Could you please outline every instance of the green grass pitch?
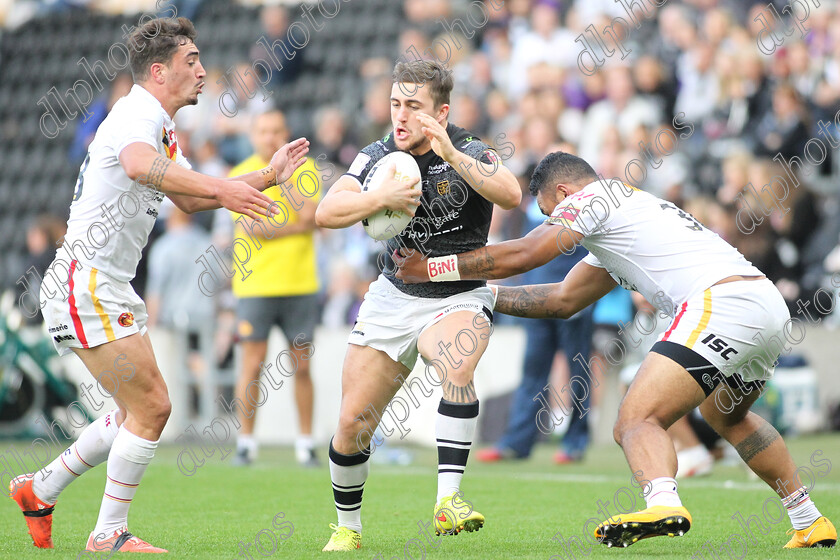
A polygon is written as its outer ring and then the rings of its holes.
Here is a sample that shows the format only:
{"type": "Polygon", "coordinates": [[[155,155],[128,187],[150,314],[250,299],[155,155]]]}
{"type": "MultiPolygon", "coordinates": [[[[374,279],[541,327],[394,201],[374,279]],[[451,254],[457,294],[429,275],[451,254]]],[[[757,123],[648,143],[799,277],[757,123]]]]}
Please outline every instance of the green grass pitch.
{"type": "MultiPolygon", "coordinates": [[[[466,497],[488,520],[482,531],[428,541],[419,536],[418,522],[430,522],[436,486],[436,456],[433,450],[414,450],[415,462],[406,467],[373,464],[365,490],[363,548],[351,554],[357,558],[391,560],[406,558],[495,559],[640,558],[755,558],[838,558],[838,550],[782,550],[789,524],[786,514],[778,524],[768,524],[761,506],[773,494],[761,481],[750,479],[742,468],[717,466],[712,476],[682,481],[679,493],[695,519],[691,530],[685,537],[648,539],[621,551],[593,545],[584,549],[564,547],[555,536],[583,538],[583,523],[590,517],[599,518],[597,500],[608,502],[612,514],[618,488],[630,486],[630,472],[617,445],[593,448],[582,464],[560,467],[551,463],[552,446],[541,446],[529,461],[484,465],[471,460],[462,487],[466,497]],[[770,531],[743,545],[730,535],[744,533],[734,516],[738,511],[746,518],[755,515],[770,531]]],[[[169,549],[171,558],[210,559],[248,558],[241,547],[249,545],[250,558],[322,559],[337,555],[320,552],[331,534],[327,524],[336,522],[327,466],[309,471],[295,466],[291,450],[265,448],[254,467],[242,469],[212,458],[191,477],[182,476],[176,465],[177,447],[162,447],[147,472],[130,513],[130,530],[153,544],[169,549]]],[[[95,523],[104,485],[105,467],[101,465],[72,484],[59,499],[54,517],[54,550],[34,549],[16,505],[10,499],[0,500],[0,559],[57,559],[108,558],[108,553],[82,555],[87,537],[95,523]]],[[[789,444],[797,465],[807,466],[814,476],[812,495],[820,510],[837,524],[840,519],[840,435],[824,435],[792,439],[789,444]]],[[[0,441],[0,449],[23,445],[0,441]]],[[[768,501],[767,515],[780,514],[768,501]]],[[[629,492],[618,501],[628,504],[629,492]]]]}

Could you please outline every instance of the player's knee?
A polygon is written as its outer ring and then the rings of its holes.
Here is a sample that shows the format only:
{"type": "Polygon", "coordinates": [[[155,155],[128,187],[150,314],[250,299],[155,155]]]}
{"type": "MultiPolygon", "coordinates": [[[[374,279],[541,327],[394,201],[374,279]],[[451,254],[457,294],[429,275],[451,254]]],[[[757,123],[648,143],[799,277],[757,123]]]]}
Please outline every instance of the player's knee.
{"type": "Polygon", "coordinates": [[[156,426],[164,426],[168,420],[171,414],[172,406],[167,394],[165,397],[157,399],[154,405],[149,407],[149,420],[156,426]]]}
{"type": "Polygon", "coordinates": [[[165,388],[150,391],[146,396],[147,398],[140,410],[136,411],[136,416],[142,419],[144,424],[153,429],[162,429],[165,425],[171,413],[172,406],[168,393],[165,388]]]}
{"type": "Polygon", "coordinates": [[[614,441],[621,446],[621,442],[623,434],[623,427],[619,418],[615,423],[613,427],[613,435],[614,441]]]}
{"type": "Polygon", "coordinates": [[[364,414],[355,414],[341,410],[337,435],[347,441],[354,441],[366,431],[375,430],[376,426],[376,422],[369,418],[364,414]]]}
{"type": "Polygon", "coordinates": [[[641,420],[632,416],[623,415],[620,413],[613,427],[613,435],[615,442],[622,446],[622,441],[628,432],[641,424],[641,420]]]}

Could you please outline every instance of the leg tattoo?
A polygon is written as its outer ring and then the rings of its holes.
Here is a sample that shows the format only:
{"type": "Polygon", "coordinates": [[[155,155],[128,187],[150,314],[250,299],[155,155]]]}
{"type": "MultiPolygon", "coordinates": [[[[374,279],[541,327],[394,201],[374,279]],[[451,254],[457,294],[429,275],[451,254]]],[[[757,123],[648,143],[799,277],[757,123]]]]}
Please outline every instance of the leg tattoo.
{"type": "Polygon", "coordinates": [[[475,391],[474,384],[472,380],[464,387],[457,386],[447,380],[443,385],[443,391],[444,399],[453,403],[464,404],[468,404],[478,401],[477,396],[475,391]]]}
{"type": "Polygon", "coordinates": [[[765,423],[755,432],[748,436],[738,444],[735,447],[737,451],[745,463],[749,463],[753,458],[772,444],[773,442],[781,437],[777,430],[770,423],[765,423]]]}

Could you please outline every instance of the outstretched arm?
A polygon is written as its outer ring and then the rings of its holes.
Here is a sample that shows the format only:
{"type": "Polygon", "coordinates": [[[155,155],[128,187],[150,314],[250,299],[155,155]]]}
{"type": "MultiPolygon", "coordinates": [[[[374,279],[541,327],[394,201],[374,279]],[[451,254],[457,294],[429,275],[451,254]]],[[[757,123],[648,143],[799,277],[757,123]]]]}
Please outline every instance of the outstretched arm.
{"type": "MultiPolygon", "coordinates": [[[[283,145],[273,156],[268,166],[262,169],[232,178],[219,178],[225,182],[243,182],[261,192],[276,184],[281,184],[288,180],[292,175],[306,160],[306,155],[309,149],[309,142],[303,137],[283,145]]],[[[184,212],[191,213],[219,208],[223,205],[216,200],[183,194],[167,193],[168,197],[184,212]]]]}
{"type": "Polygon", "coordinates": [[[151,146],[143,142],[134,142],[123,148],[119,155],[120,163],[130,179],[144,185],[166,193],[181,210],[189,213],[223,207],[255,219],[269,215],[273,200],[261,192],[279,180],[286,180],[303,162],[309,143],[304,139],[299,139],[284,146],[275,155],[270,166],[264,170],[233,179],[224,179],[212,177],[173,164],[172,160],[161,155],[151,146]]]}
{"type": "Polygon", "coordinates": [[[616,283],[604,268],[596,267],[580,261],[572,269],[563,281],[558,283],[514,287],[496,286],[498,291],[494,310],[509,315],[532,318],[557,318],[566,319],[598,300],[614,288],[616,283]]]}
{"type": "Polygon", "coordinates": [[[474,279],[498,279],[513,276],[541,266],[563,253],[571,253],[584,236],[564,226],[542,224],[522,238],[491,245],[472,251],[446,257],[439,257],[430,261],[416,251],[402,259],[397,258],[399,268],[397,277],[408,283],[435,281],[438,274],[439,263],[445,262],[457,263],[458,278],[444,278],[465,280],[474,279]]]}

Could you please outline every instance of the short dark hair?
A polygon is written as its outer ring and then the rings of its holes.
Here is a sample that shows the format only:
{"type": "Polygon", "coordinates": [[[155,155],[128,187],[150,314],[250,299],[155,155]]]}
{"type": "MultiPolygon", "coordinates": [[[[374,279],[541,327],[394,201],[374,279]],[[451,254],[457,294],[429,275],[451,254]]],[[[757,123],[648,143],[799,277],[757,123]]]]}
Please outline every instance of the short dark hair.
{"type": "Polygon", "coordinates": [[[430,93],[436,108],[450,103],[450,95],[454,85],[452,71],[440,62],[428,60],[397,61],[392,74],[393,83],[405,83],[428,84],[430,88],[430,93]]]}
{"type": "Polygon", "coordinates": [[[150,20],[135,30],[127,40],[130,56],[130,66],[135,84],[148,79],[151,65],[155,63],[168,64],[180,46],[195,41],[197,33],[193,24],[188,18],[180,17],[176,19],[168,18],[158,18],[150,20]]]}
{"type": "Polygon", "coordinates": [[[559,183],[579,184],[585,180],[596,180],[598,176],[594,169],[582,158],[562,151],[558,151],[549,154],[542,159],[535,169],[531,177],[529,188],[531,195],[535,196],[543,189],[554,186],[559,183]]]}

